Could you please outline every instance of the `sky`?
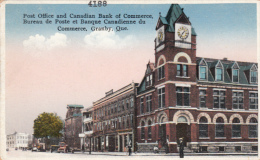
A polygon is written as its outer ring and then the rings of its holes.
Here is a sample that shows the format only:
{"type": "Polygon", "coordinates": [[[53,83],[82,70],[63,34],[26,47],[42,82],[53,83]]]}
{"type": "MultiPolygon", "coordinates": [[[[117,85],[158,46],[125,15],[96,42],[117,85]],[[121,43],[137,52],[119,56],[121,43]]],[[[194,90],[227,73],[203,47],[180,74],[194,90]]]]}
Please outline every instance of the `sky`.
{"type": "MultiPolygon", "coordinates": [[[[105,93],[111,89],[117,90],[133,82],[139,83],[143,78],[148,61],[154,62],[154,40],[156,36],[155,26],[156,26],[160,11],[162,16],[166,16],[170,4],[150,4],[122,5],[109,4],[105,7],[100,7],[92,8],[87,5],[80,4],[26,4],[6,4],[6,86],[6,133],[20,132],[33,133],[33,122],[41,112],[54,112],[65,119],[67,104],[81,104],[85,107],[90,107],[93,102],[105,96],[105,93]],[[127,30],[116,32],[117,25],[105,25],[108,27],[112,27],[114,31],[106,32],[91,32],[91,25],[81,24],[23,24],[24,14],[30,15],[47,14],[52,15],[61,15],[68,14],[66,19],[71,21],[75,20],[68,17],[69,13],[78,14],[89,14],[96,15],[96,18],[91,20],[99,20],[103,21],[105,19],[98,18],[97,14],[112,14],[115,21],[115,15],[121,14],[121,16],[125,14],[134,15],[139,14],[152,15],[152,18],[144,19],[145,24],[139,24],[119,25],[128,28],[127,30]],[[57,26],[85,27],[89,30],[83,32],[68,31],[58,31],[57,26]]],[[[197,34],[197,56],[221,59],[225,57],[230,60],[256,62],[257,54],[257,33],[256,4],[252,3],[248,4],[233,4],[180,4],[184,9],[184,13],[188,16],[197,34]]],[[[42,20],[39,18],[30,18],[34,20],[42,20]]],[[[93,25],[98,27],[103,25],[93,25]]],[[[135,20],[139,21],[139,19],[128,19],[135,20]]]]}

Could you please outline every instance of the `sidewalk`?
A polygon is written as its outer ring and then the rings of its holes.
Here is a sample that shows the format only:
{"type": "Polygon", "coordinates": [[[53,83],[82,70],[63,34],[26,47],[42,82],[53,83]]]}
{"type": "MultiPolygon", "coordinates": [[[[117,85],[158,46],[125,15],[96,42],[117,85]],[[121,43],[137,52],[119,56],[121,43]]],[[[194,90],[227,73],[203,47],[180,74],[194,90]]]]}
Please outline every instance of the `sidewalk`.
{"type": "MultiPolygon", "coordinates": [[[[187,156],[257,156],[257,153],[184,153],[186,157],[187,156]]],[[[163,153],[132,153],[131,156],[179,156],[179,153],[167,153],[169,154],[163,153]]],[[[100,155],[117,156],[128,156],[128,152],[91,152],[91,155],[100,155]]],[[[88,154],[89,156],[89,152],[83,152],[85,153],[80,152],[76,152],[73,154],[88,154]]]]}

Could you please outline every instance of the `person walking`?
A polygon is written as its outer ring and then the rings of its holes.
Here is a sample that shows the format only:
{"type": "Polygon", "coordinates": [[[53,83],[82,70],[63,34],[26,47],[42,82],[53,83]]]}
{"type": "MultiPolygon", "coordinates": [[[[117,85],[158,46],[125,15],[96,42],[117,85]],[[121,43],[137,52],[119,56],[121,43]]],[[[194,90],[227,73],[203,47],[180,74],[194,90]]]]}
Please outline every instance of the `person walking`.
{"type": "Polygon", "coordinates": [[[132,151],[131,150],[131,139],[129,142],[128,148],[129,156],[130,156],[132,151]]]}
{"type": "Polygon", "coordinates": [[[85,150],[84,144],[82,144],[82,153],[84,153],[84,148],[85,150]]]}
{"type": "Polygon", "coordinates": [[[180,142],[179,146],[180,158],[184,158],[184,154],[183,150],[184,152],[184,147],[183,138],[179,138],[179,142],[180,142]]]}

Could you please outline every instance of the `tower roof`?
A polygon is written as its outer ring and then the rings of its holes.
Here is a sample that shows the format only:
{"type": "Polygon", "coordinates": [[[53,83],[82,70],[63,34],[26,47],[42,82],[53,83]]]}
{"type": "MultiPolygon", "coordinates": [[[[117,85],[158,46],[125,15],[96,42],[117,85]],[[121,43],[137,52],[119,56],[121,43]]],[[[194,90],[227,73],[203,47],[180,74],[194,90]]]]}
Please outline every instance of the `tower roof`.
{"type": "MultiPolygon", "coordinates": [[[[179,4],[171,4],[171,5],[166,16],[167,17],[160,17],[160,19],[162,23],[162,24],[167,25],[166,30],[168,32],[175,32],[175,25],[174,25],[178,19],[182,17],[183,16],[187,17],[186,16],[179,4]]],[[[192,35],[197,35],[194,28],[192,26],[192,35]]]]}

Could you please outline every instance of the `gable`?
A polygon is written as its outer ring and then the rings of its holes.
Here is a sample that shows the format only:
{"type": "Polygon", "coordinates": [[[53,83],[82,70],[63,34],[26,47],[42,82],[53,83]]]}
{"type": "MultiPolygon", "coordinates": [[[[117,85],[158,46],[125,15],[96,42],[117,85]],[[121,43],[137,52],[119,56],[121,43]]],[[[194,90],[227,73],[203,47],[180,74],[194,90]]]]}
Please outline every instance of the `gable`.
{"type": "Polygon", "coordinates": [[[183,12],[178,19],[177,19],[175,23],[179,23],[191,25],[190,21],[189,20],[183,12]]]}
{"type": "Polygon", "coordinates": [[[233,67],[232,65],[232,69],[239,69],[239,67],[237,63],[238,62],[234,62],[233,67]]]}
{"type": "Polygon", "coordinates": [[[151,72],[151,70],[148,63],[147,68],[145,73],[148,74],[152,73],[151,72]]]}

